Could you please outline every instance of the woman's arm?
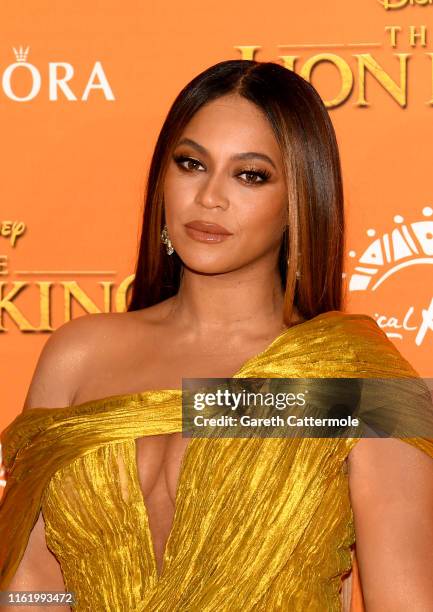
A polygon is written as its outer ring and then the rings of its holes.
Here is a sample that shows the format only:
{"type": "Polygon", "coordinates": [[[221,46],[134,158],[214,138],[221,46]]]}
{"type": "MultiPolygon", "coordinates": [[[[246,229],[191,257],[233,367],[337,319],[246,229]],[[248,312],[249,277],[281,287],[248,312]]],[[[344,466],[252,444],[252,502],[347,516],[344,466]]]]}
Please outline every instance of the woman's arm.
{"type": "MultiPolygon", "coordinates": [[[[56,591],[65,592],[65,587],[61,570],[58,561],[48,548],[46,544],[45,535],[45,524],[43,518],[42,512],[40,512],[39,517],[33,528],[28,541],[27,547],[14,578],[8,587],[7,591],[56,591]]],[[[11,606],[0,606],[0,611],[9,612],[34,611],[36,606],[11,606]]],[[[71,609],[69,605],[50,605],[48,606],[37,606],[37,610],[42,611],[59,612],[71,609]]]]}
{"type": "MultiPolygon", "coordinates": [[[[25,401],[23,411],[30,408],[41,407],[47,408],[68,406],[71,398],[77,387],[84,363],[86,338],[84,337],[88,331],[90,321],[88,315],[69,322],[56,330],[49,338],[42,350],[33,375],[25,401]]],[[[59,562],[47,546],[45,536],[45,525],[43,516],[41,511],[31,532],[24,555],[11,582],[7,587],[7,591],[66,591],[59,562]]],[[[1,612],[14,612],[35,611],[35,606],[0,606],[1,612]]],[[[53,612],[71,610],[69,605],[50,605],[45,607],[37,606],[39,611],[53,612]]]]}
{"type": "Polygon", "coordinates": [[[363,438],[355,445],[348,457],[350,496],[354,517],[357,556],[366,612],[381,612],[385,611],[400,612],[433,612],[433,458],[403,440],[389,438],[363,438]]]}

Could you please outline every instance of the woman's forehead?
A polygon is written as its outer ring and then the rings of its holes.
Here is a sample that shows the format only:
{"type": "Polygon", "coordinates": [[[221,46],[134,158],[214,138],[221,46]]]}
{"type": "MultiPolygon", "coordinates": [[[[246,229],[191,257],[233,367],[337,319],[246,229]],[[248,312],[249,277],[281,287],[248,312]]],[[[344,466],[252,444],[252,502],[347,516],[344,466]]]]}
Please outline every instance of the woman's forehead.
{"type": "Polygon", "coordinates": [[[186,138],[194,141],[203,146],[210,152],[216,147],[220,151],[222,146],[229,152],[235,152],[254,151],[259,146],[266,149],[275,156],[279,154],[279,146],[272,128],[264,113],[253,103],[238,95],[236,96],[224,96],[210,102],[200,108],[187,125],[180,136],[179,141],[186,138]]]}

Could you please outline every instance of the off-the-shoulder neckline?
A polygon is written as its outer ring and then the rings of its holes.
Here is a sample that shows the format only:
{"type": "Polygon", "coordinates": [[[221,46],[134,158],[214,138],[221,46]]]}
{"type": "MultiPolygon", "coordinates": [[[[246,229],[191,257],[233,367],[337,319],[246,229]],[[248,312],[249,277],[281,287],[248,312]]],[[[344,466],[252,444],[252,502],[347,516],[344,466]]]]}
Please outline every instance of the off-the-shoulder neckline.
{"type": "MultiPolygon", "coordinates": [[[[182,389],[165,388],[161,389],[149,389],[133,392],[111,395],[88,400],[87,401],[62,407],[49,407],[39,406],[23,410],[19,416],[36,412],[43,410],[49,413],[57,411],[69,411],[72,413],[93,405],[103,404],[116,405],[128,402],[139,401],[153,394],[174,395],[182,395],[182,389]]],[[[357,318],[366,318],[378,325],[371,316],[359,313],[348,313],[343,311],[331,310],[319,314],[312,318],[287,328],[281,332],[269,343],[265,349],[245,361],[239,369],[231,377],[236,377],[247,366],[264,355],[282,338],[296,330],[297,331],[317,321],[323,317],[328,317],[332,315],[334,317],[357,318]]]]}

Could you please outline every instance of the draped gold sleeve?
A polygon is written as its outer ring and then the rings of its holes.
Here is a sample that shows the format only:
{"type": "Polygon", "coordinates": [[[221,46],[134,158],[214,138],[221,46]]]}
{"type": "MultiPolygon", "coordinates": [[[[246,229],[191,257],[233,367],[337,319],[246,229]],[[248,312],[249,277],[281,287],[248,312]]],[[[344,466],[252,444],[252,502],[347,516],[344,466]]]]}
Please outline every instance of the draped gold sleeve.
{"type": "Polygon", "coordinates": [[[0,505],[0,589],[5,589],[14,575],[25,550],[30,533],[39,515],[44,494],[51,478],[65,466],[111,442],[133,439],[138,436],[181,431],[181,415],[179,411],[180,391],[174,390],[164,394],[156,392],[148,397],[137,394],[128,395],[125,403],[125,396],[115,396],[67,408],[35,408],[20,413],[1,435],[3,461],[6,472],[6,484],[0,505]],[[149,405],[149,399],[161,406],[158,414],[147,411],[146,416],[131,421],[132,414],[141,408],[144,412],[149,405]]]}

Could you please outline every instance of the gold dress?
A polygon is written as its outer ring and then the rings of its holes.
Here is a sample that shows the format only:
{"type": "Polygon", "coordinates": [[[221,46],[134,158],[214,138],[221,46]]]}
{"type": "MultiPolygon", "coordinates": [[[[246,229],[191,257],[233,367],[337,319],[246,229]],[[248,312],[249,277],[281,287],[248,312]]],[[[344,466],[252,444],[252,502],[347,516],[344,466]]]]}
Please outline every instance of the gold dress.
{"type": "MultiPolygon", "coordinates": [[[[78,612],[145,611],[245,612],[256,611],[332,612],[341,610],[340,598],[341,578],[351,567],[350,547],[355,540],[345,458],[360,438],[191,438],[181,465],[176,498],[175,516],[165,551],[162,574],[158,576],[146,509],[138,479],[135,440],[143,436],[182,431],[182,390],[166,389],[106,397],[70,407],[47,409],[42,407],[25,410],[5,429],[1,437],[7,482],[0,506],[0,590],[7,590],[24,552],[33,526],[41,509],[45,518],[47,544],[60,563],[67,591],[74,591],[78,612]]],[[[371,316],[330,311],[283,331],[265,350],[247,361],[233,377],[257,378],[322,377],[419,377],[371,316]]],[[[405,438],[405,441],[433,456],[433,438],[405,438]]]]}

